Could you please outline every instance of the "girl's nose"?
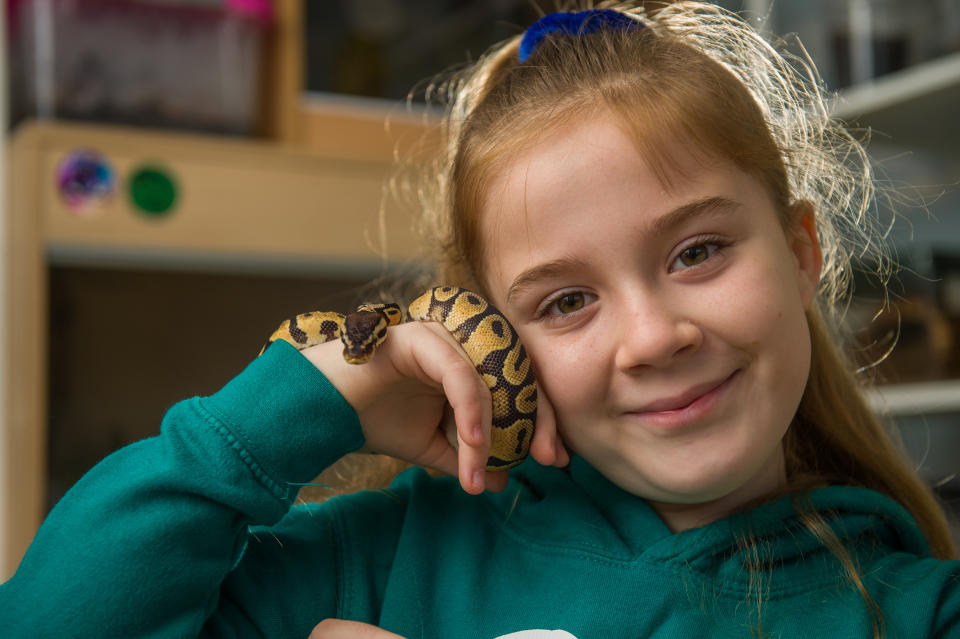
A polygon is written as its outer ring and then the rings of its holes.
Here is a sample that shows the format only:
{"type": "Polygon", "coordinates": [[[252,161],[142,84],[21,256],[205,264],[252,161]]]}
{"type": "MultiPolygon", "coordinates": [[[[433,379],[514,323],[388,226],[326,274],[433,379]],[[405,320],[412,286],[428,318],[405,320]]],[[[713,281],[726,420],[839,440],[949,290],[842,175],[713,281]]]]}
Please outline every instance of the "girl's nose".
{"type": "Polygon", "coordinates": [[[646,300],[638,300],[624,308],[618,319],[618,345],[614,362],[619,370],[630,371],[642,367],[658,368],[668,366],[679,358],[697,351],[703,343],[703,332],[697,323],[687,314],[655,298],[646,300]]]}

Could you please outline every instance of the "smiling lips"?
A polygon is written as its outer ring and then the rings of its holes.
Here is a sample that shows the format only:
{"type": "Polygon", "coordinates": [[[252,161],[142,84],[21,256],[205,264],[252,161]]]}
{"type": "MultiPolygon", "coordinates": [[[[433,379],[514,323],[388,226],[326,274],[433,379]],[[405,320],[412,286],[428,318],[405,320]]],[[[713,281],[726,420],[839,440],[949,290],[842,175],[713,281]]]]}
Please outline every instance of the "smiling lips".
{"type": "Polygon", "coordinates": [[[695,421],[705,416],[712,411],[726,393],[739,371],[735,371],[731,375],[719,381],[708,382],[694,387],[679,396],[657,400],[639,409],[628,411],[626,414],[638,419],[645,424],[663,429],[676,428],[695,421]]]}

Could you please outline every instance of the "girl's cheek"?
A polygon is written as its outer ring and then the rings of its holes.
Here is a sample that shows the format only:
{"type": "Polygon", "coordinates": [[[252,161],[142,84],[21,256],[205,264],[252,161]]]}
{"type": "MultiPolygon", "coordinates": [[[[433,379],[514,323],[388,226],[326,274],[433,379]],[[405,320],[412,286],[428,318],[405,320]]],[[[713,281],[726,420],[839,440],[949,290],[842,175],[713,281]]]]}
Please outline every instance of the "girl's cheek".
{"type": "Polygon", "coordinates": [[[598,349],[587,340],[565,340],[557,338],[550,344],[535,344],[528,351],[534,363],[534,369],[538,382],[558,412],[558,419],[561,411],[589,400],[602,376],[601,371],[605,370],[598,349]]]}
{"type": "Polygon", "coordinates": [[[726,286],[719,287],[710,292],[708,306],[711,310],[711,322],[725,327],[725,332],[742,336],[745,340],[753,342],[761,340],[763,336],[778,329],[778,325],[786,314],[794,312],[794,305],[802,313],[802,307],[790,303],[790,293],[797,287],[784,274],[781,267],[775,259],[759,259],[749,264],[744,262],[726,282],[726,286]]]}

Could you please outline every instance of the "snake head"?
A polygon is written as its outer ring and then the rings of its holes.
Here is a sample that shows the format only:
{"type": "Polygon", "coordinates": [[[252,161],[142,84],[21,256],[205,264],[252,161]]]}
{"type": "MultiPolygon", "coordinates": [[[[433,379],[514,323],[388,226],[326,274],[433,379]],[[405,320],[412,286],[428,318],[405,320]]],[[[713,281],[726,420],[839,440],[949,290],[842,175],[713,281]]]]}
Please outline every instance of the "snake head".
{"type": "Polygon", "coordinates": [[[364,364],[371,359],[377,347],[385,340],[389,323],[381,312],[367,310],[360,310],[345,316],[341,339],[344,345],[343,357],[350,364],[364,364]]]}

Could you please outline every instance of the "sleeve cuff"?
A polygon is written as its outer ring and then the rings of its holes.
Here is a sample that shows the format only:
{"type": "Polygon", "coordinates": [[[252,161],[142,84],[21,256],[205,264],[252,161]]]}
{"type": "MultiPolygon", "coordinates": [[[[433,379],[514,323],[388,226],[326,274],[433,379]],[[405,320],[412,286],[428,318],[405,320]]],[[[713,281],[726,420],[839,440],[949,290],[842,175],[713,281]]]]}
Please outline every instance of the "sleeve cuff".
{"type": "Polygon", "coordinates": [[[204,408],[217,418],[229,431],[250,458],[247,464],[254,464],[279,484],[308,482],[344,455],[360,448],[365,442],[357,415],[353,409],[321,372],[288,343],[278,339],[240,374],[215,393],[199,400],[204,408]]]}

